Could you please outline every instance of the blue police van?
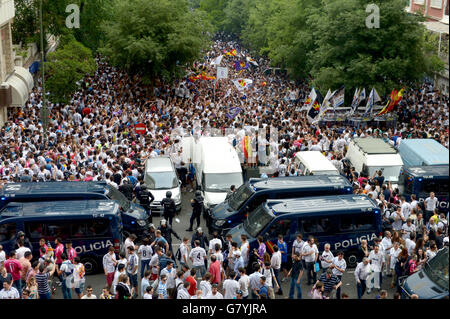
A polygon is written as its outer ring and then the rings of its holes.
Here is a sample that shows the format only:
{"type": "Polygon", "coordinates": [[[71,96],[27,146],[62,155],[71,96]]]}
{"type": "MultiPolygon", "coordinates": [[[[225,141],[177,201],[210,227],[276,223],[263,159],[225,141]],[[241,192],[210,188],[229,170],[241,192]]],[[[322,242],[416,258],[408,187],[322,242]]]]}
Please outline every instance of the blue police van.
{"type": "Polygon", "coordinates": [[[8,254],[14,248],[18,232],[23,231],[32,244],[32,252],[34,257],[39,257],[39,240],[43,238],[54,246],[55,238],[61,238],[63,243],[71,241],[75,250],[85,267],[87,274],[93,274],[102,268],[102,258],[108,251],[109,246],[113,246],[118,254],[123,240],[120,207],[117,202],[110,200],[77,200],[79,201],[31,202],[12,202],[0,210],[0,243],[8,254]]]}
{"type": "Polygon", "coordinates": [[[437,165],[435,166],[429,166],[411,167],[404,169],[400,180],[401,182],[400,192],[404,195],[407,200],[410,200],[411,195],[415,194],[419,203],[424,210],[424,200],[429,196],[430,192],[434,192],[436,197],[438,198],[438,210],[445,213],[449,211],[449,165],[437,165]]]}
{"type": "Polygon", "coordinates": [[[122,213],[123,229],[125,237],[132,232],[138,236],[144,236],[148,235],[149,218],[144,208],[139,205],[129,201],[120,191],[104,182],[85,182],[61,181],[59,182],[40,182],[14,183],[6,184],[0,191],[0,209],[4,207],[9,203],[14,202],[60,201],[75,200],[95,200],[108,199],[115,200],[120,206],[122,213]]]}
{"type": "Polygon", "coordinates": [[[311,235],[315,238],[319,251],[323,251],[325,243],[330,243],[332,253],[343,250],[349,267],[355,267],[358,261],[358,248],[363,238],[370,243],[382,233],[382,219],[380,211],[375,202],[365,195],[336,195],[334,196],[307,197],[297,199],[269,200],[258,207],[242,224],[235,227],[228,232],[232,237],[233,241],[240,242],[240,235],[245,234],[249,241],[250,251],[258,247],[257,237],[261,235],[269,251],[277,243],[278,235],[282,234],[288,247],[288,256],[292,250],[292,245],[298,233],[302,234],[304,239],[311,235]]]}
{"type": "Polygon", "coordinates": [[[443,165],[449,165],[449,150],[445,146],[433,139],[404,139],[400,144],[398,148],[399,153],[402,158],[403,163],[405,168],[412,167],[422,166],[443,165]]]}
{"type": "Polygon", "coordinates": [[[406,277],[400,278],[400,285],[402,293],[402,297],[405,299],[410,298],[412,294],[418,295],[419,299],[444,299],[449,297],[449,250],[448,246],[445,246],[437,252],[436,256],[426,262],[422,268],[418,272],[406,277]]]}
{"type": "Polygon", "coordinates": [[[243,222],[253,210],[268,199],[280,199],[297,198],[309,196],[328,195],[353,194],[353,188],[349,181],[345,177],[338,175],[314,175],[312,176],[284,177],[272,178],[252,178],[237,189],[228,199],[214,208],[211,214],[211,220],[209,224],[210,231],[216,231],[221,234],[238,225],[243,222]]]}

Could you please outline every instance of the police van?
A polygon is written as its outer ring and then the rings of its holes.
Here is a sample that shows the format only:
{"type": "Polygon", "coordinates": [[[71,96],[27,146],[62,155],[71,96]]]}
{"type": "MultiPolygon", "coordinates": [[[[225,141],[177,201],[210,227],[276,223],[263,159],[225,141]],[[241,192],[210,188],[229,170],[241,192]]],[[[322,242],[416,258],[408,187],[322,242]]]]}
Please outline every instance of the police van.
{"type": "Polygon", "coordinates": [[[87,274],[93,274],[102,268],[102,258],[108,251],[109,246],[114,246],[116,253],[119,253],[122,241],[122,224],[119,204],[111,200],[80,200],[76,201],[34,202],[12,202],[0,210],[0,243],[6,252],[13,250],[17,239],[17,233],[22,230],[33,246],[32,252],[34,257],[39,257],[39,241],[42,237],[53,245],[56,238],[60,237],[63,243],[71,241],[75,250],[85,267],[87,274]]]}
{"type": "Polygon", "coordinates": [[[139,236],[143,236],[147,235],[148,229],[148,221],[149,217],[144,208],[137,204],[130,202],[120,191],[104,182],[83,182],[61,181],[59,182],[42,182],[12,183],[6,184],[0,191],[0,209],[4,207],[11,202],[26,202],[49,201],[84,200],[95,200],[108,199],[115,200],[120,206],[121,210],[125,237],[132,232],[139,236]]]}
{"type": "Polygon", "coordinates": [[[437,165],[435,166],[429,166],[411,167],[404,169],[400,180],[401,182],[399,189],[406,199],[410,200],[411,195],[415,194],[419,203],[424,210],[424,200],[429,196],[430,192],[434,192],[436,197],[438,200],[438,209],[442,212],[449,212],[449,165],[437,165]]]}
{"type": "Polygon", "coordinates": [[[209,227],[211,231],[217,231],[219,234],[225,232],[243,222],[253,210],[254,210],[262,203],[269,199],[280,199],[304,197],[308,196],[350,194],[353,192],[352,186],[348,180],[344,177],[339,175],[335,176],[317,175],[312,176],[284,177],[260,179],[262,178],[252,178],[240,187],[225,201],[214,208],[212,212],[209,227]]]}
{"type": "Polygon", "coordinates": [[[296,199],[274,200],[269,200],[258,207],[243,224],[235,227],[228,232],[236,242],[240,242],[240,235],[245,234],[249,240],[250,250],[258,248],[257,237],[262,236],[269,252],[273,253],[273,247],[276,243],[278,235],[282,234],[288,247],[288,256],[292,250],[292,245],[298,233],[302,234],[304,239],[311,235],[315,238],[319,251],[323,251],[326,243],[330,244],[332,253],[343,250],[349,267],[355,267],[358,260],[358,250],[361,240],[365,239],[370,243],[382,233],[382,219],[380,211],[375,202],[365,195],[336,195],[334,196],[309,197],[296,199]]]}

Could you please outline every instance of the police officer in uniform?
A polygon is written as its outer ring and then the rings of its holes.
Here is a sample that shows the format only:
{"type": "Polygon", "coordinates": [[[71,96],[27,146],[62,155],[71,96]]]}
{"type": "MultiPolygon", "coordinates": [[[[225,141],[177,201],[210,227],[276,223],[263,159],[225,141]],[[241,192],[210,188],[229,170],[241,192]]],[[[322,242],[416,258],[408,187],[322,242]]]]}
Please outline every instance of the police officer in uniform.
{"type": "Polygon", "coordinates": [[[164,210],[163,214],[164,218],[165,219],[169,221],[170,226],[172,226],[172,222],[175,215],[176,209],[175,201],[171,198],[172,194],[172,192],[167,190],[166,194],[166,198],[164,198],[161,202],[162,207],[163,205],[164,210]]]}
{"type": "Polygon", "coordinates": [[[193,227],[194,219],[196,219],[197,224],[197,228],[199,228],[200,224],[200,219],[203,208],[203,200],[204,200],[201,194],[201,191],[197,190],[194,195],[194,199],[191,200],[191,204],[193,208],[192,214],[190,218],[190,225],[188,229],[185,231],[193,231],[193,227]]]}
{"type": "Polygon", "coordinates": [[[137,192],[136,197],[138,200],[141,206],[146,210],[148,217],[149,222],[152,223],[152,217],[150,208],[150,204],[154,201],[154,197],[145,184],[141,184],[139,191],[137,192]]]}
{"type": "Polygon", "coordinates": [[[127,199],[131,201],[133,198],[133,187],[131,183],[128,179],[124,179],[122,184],[123,185],[119,186],[119,191],[124,194],[124,195],[127,199]]]}

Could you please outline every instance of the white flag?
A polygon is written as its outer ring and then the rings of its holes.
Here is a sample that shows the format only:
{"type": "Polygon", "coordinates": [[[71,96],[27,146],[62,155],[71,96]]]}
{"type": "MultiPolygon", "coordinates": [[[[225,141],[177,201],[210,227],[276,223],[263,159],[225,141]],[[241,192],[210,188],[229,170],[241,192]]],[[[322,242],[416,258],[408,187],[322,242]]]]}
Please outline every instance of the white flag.
{"type": "Polygon", "coordinates": [[[373,107],[375,103],[381,101],[381,99],[376,90],[376,89],[373,88],[370,93],[366,106],[366,108],[365,112],[363,116],[367,116],[367,115],[371,114],[373,107]]]}
{"type": "Polygon", "coordinates": [[[233,82],[238,90],[241,91],[248,88],[248,86],[252,84],[254,82],[250,79],[236,79],[238,80],[233,80],[233,82]]]}
{"type": "Polygon", "coordinates": [[[221,61],[222,61],[223,55],[221,55],[217,57],[209,64],[214,65],[220,65],[221,61]]]}
{"type": "Polygon", "coordinates": [[[228,78],[228,68],[226,67],[217,67],[217,79],[224,79],[228,78]]]}
{"type": "Polygon", "coordinates": [[[248,56],[247,55],[246,60],[256,66],[258,66],[258,64],[255,60],[248,56]]]}
{"type": "Polygon", "coordinates": [[[329,89],[324,99],[320,108],[320,112],[319,116],[323,114],[328,109],[329,105],[330,105],[329,100],[332,96],[333,95],[330,89],[329,89]]]}

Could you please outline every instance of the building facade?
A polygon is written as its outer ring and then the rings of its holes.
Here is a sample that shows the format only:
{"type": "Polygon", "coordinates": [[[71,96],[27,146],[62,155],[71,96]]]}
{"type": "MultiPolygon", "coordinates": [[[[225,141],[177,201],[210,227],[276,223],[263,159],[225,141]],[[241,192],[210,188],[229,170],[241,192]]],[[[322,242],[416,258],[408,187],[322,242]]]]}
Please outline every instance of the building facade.
{"type": "Polygon", "coordinates": [[[14,0],[0,0],[0,86],[0,127],[2,127],[7,119],[8,115],[8,108],[13,107],[20,107],[24,106],[34,85],[33,78],[28,70],[14,64],[15,54],[12,44],[11,27],[15,14],[14,0]]]}

